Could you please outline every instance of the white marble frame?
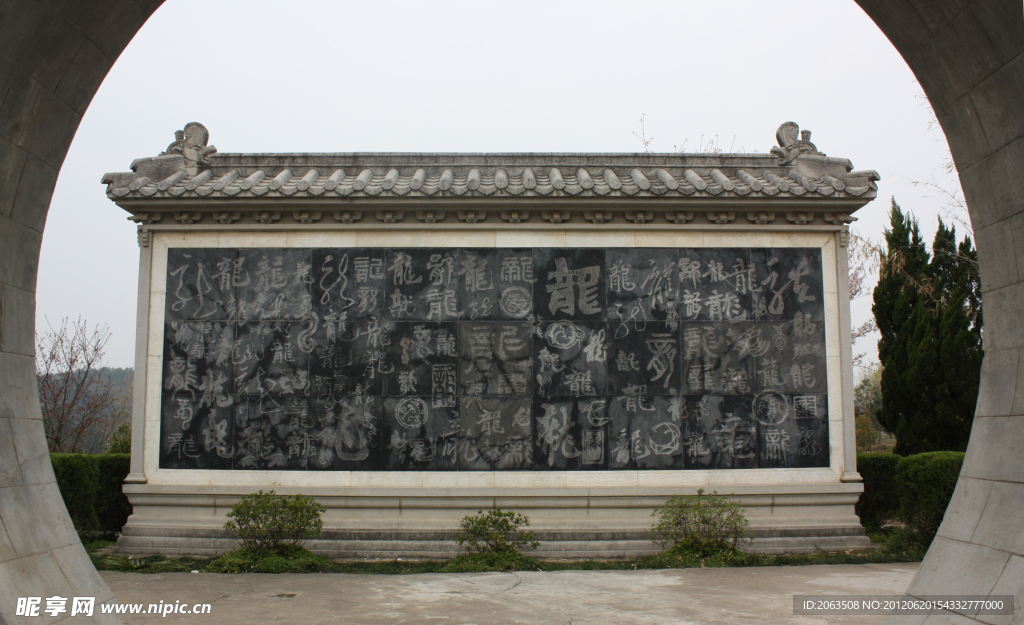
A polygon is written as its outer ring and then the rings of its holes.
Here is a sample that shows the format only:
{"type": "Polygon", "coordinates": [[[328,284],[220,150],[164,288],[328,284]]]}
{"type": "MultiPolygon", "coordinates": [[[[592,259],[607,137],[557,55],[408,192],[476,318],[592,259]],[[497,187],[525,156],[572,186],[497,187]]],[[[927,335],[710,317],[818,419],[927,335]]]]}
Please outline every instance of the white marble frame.
{"type": "Polygon", "coordinates": [[[399,488],[418,487],[447,488],[696,486],[860,482],[855,463],[852,362],[848,292],[847,259],[841,240],[846,228],[815,229],[802,231],[726,231],[621,229],[611,233],[588,230],[528,231],[486,230],[301,231],[151,230],[140,259],[138,339],[136,373],[136,398],[133,408],[133,461],[128,483],[270,487],[399,488]],[[593,472],[537,472],[533,471],[457,472],[257,471],[158,469],[167,250],[176,247],[250,248],[255,247],[399,247],[735,247],[820,247],[823,266],[830,447],[830,467],[727,470],[624,470],[593,472]]]}

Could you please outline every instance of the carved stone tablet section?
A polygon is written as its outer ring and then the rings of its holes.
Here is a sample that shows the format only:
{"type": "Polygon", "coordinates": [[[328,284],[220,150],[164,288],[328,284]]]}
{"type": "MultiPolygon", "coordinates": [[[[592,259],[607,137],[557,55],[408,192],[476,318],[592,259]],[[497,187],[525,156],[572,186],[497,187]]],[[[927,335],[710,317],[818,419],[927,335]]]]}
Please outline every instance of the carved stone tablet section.
{"type": "Polygon", "coordinates": [[[573,249],[378,248],[356,249],[295,248],[269,249],[174,248],[168,251],[159,467],[163,468],[412,471],[727,469],[830,466],[822,260],[820,248],[573,249]]]}

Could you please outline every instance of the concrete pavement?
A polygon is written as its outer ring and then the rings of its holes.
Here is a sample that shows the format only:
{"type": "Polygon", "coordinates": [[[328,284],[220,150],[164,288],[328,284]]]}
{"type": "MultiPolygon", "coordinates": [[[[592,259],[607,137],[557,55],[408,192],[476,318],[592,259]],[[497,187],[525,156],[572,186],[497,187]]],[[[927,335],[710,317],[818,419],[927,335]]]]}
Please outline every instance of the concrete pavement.
{"type": "Polygon", "coordinates": [[[868,625],[882,622],[882,616],[793,616],[792,594],[899,594],[906,590],[919,565],[915,564],[874,564],[783,567],[633,571],[587,571],[395,575],[350,575],[344,574],[232,575],[175,573],[156,575],[106,572],[100,573],[121,603],[211,603],[212,609],[209,615],[134,615],[134,623],[251,624],[386,624],[493,625],[517,624],[602,625],[613,624],[646,625],[790,623],[805,625],[828,624],[868,625]]]}

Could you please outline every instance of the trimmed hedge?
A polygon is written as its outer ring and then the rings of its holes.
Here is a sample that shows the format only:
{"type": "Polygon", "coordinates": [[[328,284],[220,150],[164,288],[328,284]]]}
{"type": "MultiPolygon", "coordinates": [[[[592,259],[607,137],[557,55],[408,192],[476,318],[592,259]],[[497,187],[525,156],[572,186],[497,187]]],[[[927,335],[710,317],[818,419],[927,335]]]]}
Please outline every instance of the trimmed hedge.
{"type": "Polygon", "coordinates": [[[71,454],[50,454],[56,480],[65,504],[77,531],[82,532],[99,530],[99,521],[95,507],[97,496],[99,478],[98,467],[90,455],[70,453],[71,454]]]}
{"type": "Polygon", "coordinates": [[[856,506],[856,512],[867,529],[875,529],[891,519],[900,519],[927,544],[934,538],[952,496],[965,456],[964,452],[940,451],[923,453],[904,457],[886,453],[862,453],[857,455],[858,470],[864,480],[864,491],[856,506]]]}
{"type": "Polygon", "coordinates": [[[132,507],[122,489],[124,480],[130,471],[130,454],[99,454],[94,456],[99,473],[98,480],[97,498],[95,505],[101,531],[120,532],[132,512],[132,507]]]}
{"type": "Polygon", "coordinates": [[[911,455],[900,460],[896,468],[896,482],[900,500],[900,516],[909,527],[920,533],[921,537],[929,541],[934,537],[942,521],[952,495],[962,467],[965,452],[939,451],[911,455]]]}
{"type": "Polygon", "coordinates": [[[900,509],[899,493],[895,477],[897,467],[902,457],[889,453],[857,453],[857,469],[863,479],[864,491],[856,505],[856,513],[865,527],[871,529],[879,528],[886,522],[898,516],[900,509]]]}
{"type": "Polygon", "coordinates": [[[50,454],[57,483],[76,530],[80,532],[120,532],[132,510],[130,503],[122,491],[122,484],[130,469],[130,454],[50,454]]]}

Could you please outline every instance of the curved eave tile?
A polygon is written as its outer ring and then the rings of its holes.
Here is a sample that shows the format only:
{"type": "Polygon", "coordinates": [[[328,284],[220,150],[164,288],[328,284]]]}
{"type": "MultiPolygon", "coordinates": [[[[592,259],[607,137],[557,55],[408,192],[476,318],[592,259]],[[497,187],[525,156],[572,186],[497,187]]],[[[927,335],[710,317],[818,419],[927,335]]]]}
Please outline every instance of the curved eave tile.
{"type": "Polygon", "coordinates": [[[663,169],[645,172],[636,168],[620,175],[608,168],[548,169],[537,167],[515,174],[501,168],[489,173],[477,168],[465,176],[453,174],[450,169],[439,175],[429,177],[421,168],[411,176],[398,174],[393,167],[383,176],[365,168],[347,175],[341,169],[305,172],[303,176],[294,175],[288,170],[273,171],[259,170],[245,177],[235,172],[214,179],[209,169],[191,178],[176,174],[162,181],[152,181],[140,176],[117,179],[117,188],[108,183],[107,194],[112,199],[178,197],[221,198],[288,197],[423,197],[544,197],[556,192],[569,196],[590,197],[717,197],[724,198],[857,197],[878,189],[871,179],[867,185],[849,185],[828,174],[817,180],[795,175],[784,178],[765,170],[736,170],[733,176],[711,168],[705,176],[692,169],[685,169],[678,177],[663,169]]]}

